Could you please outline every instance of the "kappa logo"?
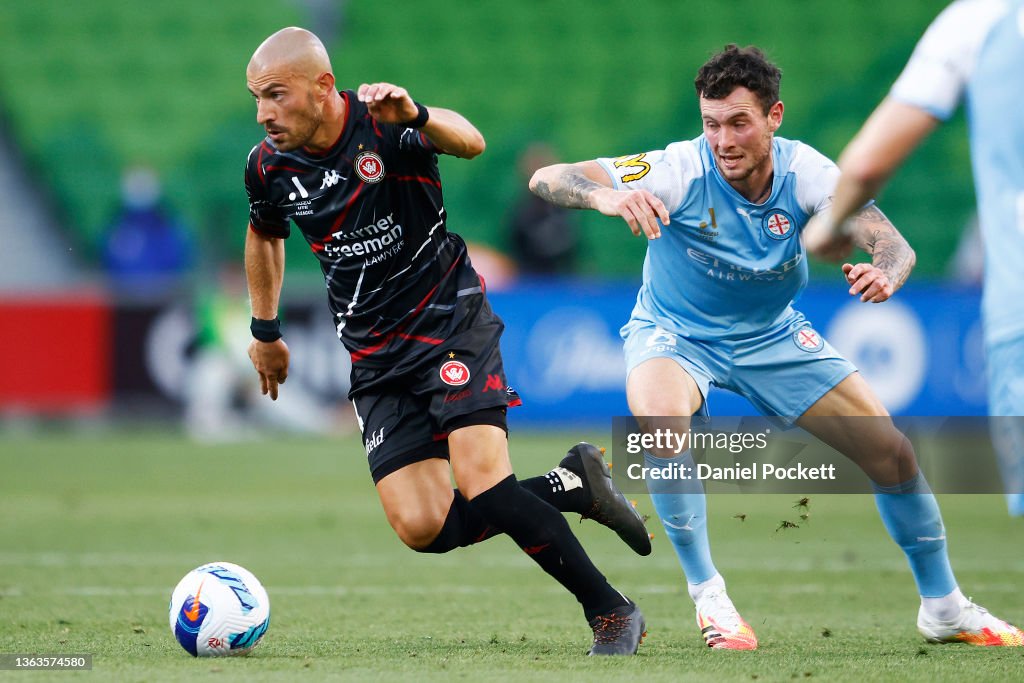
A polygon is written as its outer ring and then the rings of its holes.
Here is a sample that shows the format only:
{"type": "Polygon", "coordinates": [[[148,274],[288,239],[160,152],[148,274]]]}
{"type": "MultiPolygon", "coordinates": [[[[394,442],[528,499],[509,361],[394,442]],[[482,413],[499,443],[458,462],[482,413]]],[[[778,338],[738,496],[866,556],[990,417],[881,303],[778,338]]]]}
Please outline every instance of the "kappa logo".
{"type": "Polygon", "coordinates": [[[824,345],[824,340],[816,331],[809,327],[804,327],[793,333],[793,341],[800,349],[809,353],[815,353],[821,350],[824,345]]]}
{"type": "Polygon", "coordinates": [[[485,393],[489,391],[503,391],[506,387],[500,375],[488,374],[485,385],[481,392],[481,393],[485,393]]]}
{"type": "Polygon", "coordinates": [[[325,174],[320,189],[324,189],[335,185],[340,182],[343,178],[337,171],[333,169],[326,173],[325,174]]]}
{"type": "Polygon", "coordinates": [[[377,183],[383,179],[385,172],[382,158],[373,151],[364,151],[355,157],[354,166],[357,174],[365,183],[377,183]]]}
{"type": "Polygon", "coordinates": [[[470,378],[470,370],[466,365],[459,361],[453,360],[449,360],[441,366],[439,374],[442,381],[451,386],[462,386],[469,382],[470,378]]]}

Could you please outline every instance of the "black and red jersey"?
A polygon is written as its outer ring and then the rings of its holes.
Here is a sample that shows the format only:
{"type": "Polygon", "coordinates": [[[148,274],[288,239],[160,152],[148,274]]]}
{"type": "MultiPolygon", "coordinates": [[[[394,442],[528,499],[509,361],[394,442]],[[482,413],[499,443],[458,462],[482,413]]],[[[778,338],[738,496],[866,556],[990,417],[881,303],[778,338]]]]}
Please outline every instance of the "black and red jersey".
{"type": "Polygon", "coordinates": [[[339,337],[351,354],[354,367],[385,367],[417,357],[443,341],[458,325],[465,307],[456,305],[460,297],[481,296],[481,282],[470,265],[463,240],[447,231],[436,147],[416,129],[376,122],[352,90],[341,91],[347,117],[339,140],[323,154],[302,150],[279,152],[268,137],[250,151],[244,180],[249,197],[251,228],[262,235],[286,239],[290,233],[289,220],[299,228],[320,263],[339,337]]]}

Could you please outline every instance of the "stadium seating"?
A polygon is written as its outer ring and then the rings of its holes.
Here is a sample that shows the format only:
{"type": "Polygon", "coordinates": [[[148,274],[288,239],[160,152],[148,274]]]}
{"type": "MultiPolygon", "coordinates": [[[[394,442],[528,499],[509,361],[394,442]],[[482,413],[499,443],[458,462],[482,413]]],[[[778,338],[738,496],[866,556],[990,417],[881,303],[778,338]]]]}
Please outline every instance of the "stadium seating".
{"type": "MultiPolygon", "coordinates": [[[[502,248],[504,215],[522,185],[515,172],[516,153],[532,140],[548,139],[567,160],[640,151],[700,133],[692,84],[694,72],[707,55],[728,42],[760,44],[782,67],[786,121],[780,134],[805,140],[834,157],[892,83],[924,26],[945,3],[808,3],[798,0],[697,3],[564,0],[560,2],[447,1],[430,3],[344,2],[332,55],[340,85],[352,88],[364,80],[391,80],[408,86],[419,100],[458,109],[476,123],[488,138],[489,152],[475,161],[443,160],[446,198],[453,228],[468,238],[502,248]]],[[[253,48],[265,35],[286,24],[314,27],[298,2],[186,1],[172,3],[38,1],[0,4],[0,108],[40,181],[47,183],[78,246],[92,250],[117,201],[120,168],[144,160],[164,173],[171,202],[186,215],[212,254],[237,254],[246,215],[241,173],[246,153],[260,135],[244,85],[244,67],[253,48]]],[[[919,251],[919,273],[940,274],[974,206],[962,117],[919,150],[880,203],[919,251]]],[[[595,215],[583,216],[585,271],[635,277],[644,244],[595,215]]],[[[290,249],[289,267],[316,268],[303,249],[290,249]]]]}

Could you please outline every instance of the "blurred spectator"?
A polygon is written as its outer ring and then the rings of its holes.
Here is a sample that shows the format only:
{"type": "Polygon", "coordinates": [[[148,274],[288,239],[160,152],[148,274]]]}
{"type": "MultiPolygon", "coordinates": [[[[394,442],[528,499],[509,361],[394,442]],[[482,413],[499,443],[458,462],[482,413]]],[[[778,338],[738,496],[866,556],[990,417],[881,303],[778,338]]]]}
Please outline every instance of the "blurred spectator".
{"type": "Polygon", "coordinates": [[[288,389],[276,403],[260,400],[259,381],[248,357],[250,311],[244,273],[236,264],[222,266],[218,274],[218,281],[200,289],[197,301],[197,335],[195,351],[190,364],[185,401],[185,426],[190,437],[200,442],[219,443],[261,438],[267,428],[271,428],[299,434],[338,434],[356,428],[347,403],[340,405],[324,401],[302,381],[301,373],[293,372],[288,379],[288,389]]]}
{"type": "Polygon", "coordinates": [[[468,241],[466,243],[468,253],[474,269],[483,280],[488,291],[501,291],[509,288],[517,278],[517,268],[515,263],[501,252],[485,244],[468,241]]]}
{"type": "Polygon", "coordinates": [[[512,210],[506,227],[511,243],[511,252],[522,274],[537,274],[541,275],[568,274],[575,270],[579,247],[579,237],[576,217],[571,210],[550,204],[528,191],[528,180],[540,168],[558,162],[553,148],[545,143],[534,143],[527,148],[519,158],[517,166],[520,177],[520,196],[512,210]]]}
{"type": "Polygon", "coordinates": [[[102,247],[103,264],[110,277],[118,284],[136,287],[171,285],[190,269],[193,260],[192,241],[185,227],[161,203],[162,190],[159,178],[153,169],[143,166],[128,168],[121,179],[122,205],[116,218],[106,233],[102,247]]]}

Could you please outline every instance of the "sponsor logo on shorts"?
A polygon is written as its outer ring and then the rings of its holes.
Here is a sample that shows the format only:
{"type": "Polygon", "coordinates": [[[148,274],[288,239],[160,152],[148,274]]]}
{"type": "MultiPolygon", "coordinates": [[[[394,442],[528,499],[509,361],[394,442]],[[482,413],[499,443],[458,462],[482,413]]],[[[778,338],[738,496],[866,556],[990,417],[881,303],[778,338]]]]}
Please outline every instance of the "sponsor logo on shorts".
{"type": "Polygon", "coordinates": [[[646,346],[651,347],[656,346],[667,345],[674,346],[676,342],[676,338],[675,335],[659,327],[656,327],[654,332],[649,336],[646,342],[646,346]]]}
{"type": "Polygon", "coordinates": [[[646,353],[660,353],[674,349],[676,345],[676,335],[665,330],[657,326],[652,334],[649,335],[645,343],[647,349],[646,353]]]}
{"type": "Polygon", "coordinates": [[[816,331],[809,327],[804,327],[793,333],[792,337],[794,342],[798,348],[809,353],[815,353],[821,350],[824,345],[824,340],[816,331]]]}
{"type": "Polygon", "coordinates": [[[385,171],[382,159],[379,155],[372,151],[364,151],[356,156],[354,160],[354,166],[357,174],[365,183],[377,183],[383,179],[385,171]]]}
{"type": "Polygon", "coordinates": [[[485,393],[489,391],[501,391],[507,388],[500,375],[488,374],[485,386],[480,393],[485,393]]]}
{"type": "Polygon", "coordinates": [[[364,442],[365,448],[368,454],[372,453],[373,450],[383,443],[384,439],[384,427],[372,433],[364,442]]]}
{"type": "Polygon", "coordinates": [[[468,367],[460,361],[453,360],[449,360],[441,366],[439,374],[442,381],[451,386],[462,386],[469,382],[470,378],[470,372],[468,367]]]}
{"type": "Polygon", "coordinates": [[[790,238],[794,231],[795,223],[792,217],[787,213],[778,209],[773,209],[766,214],[762,220],[762,228],[766,235],[775,240],[784,240],[790,238]]]}
{"type": "Polygon", "coordinates": [[[444,403],[451,403],[459,401],[469,397],[472,393],[472,390],[469,389],[465,389],[456,393],[450,394],[445,398],[444,403]]]}

